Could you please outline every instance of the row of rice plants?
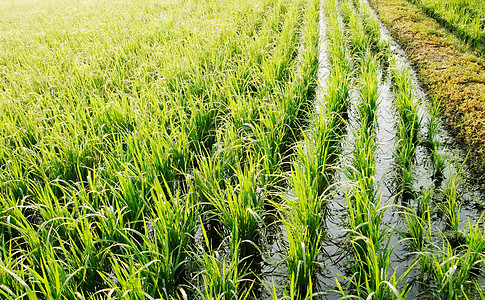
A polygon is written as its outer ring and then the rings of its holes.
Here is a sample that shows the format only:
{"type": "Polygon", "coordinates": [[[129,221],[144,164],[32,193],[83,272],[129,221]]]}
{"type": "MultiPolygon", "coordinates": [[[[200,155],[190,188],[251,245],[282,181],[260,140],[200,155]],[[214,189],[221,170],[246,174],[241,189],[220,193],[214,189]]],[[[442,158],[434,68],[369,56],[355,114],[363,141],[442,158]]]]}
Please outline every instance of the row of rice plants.
{"type": "MultiPolygon", "coordinates": [[[[295,150],[296,154],[288,179],[292,192],[286,196],[286,204],[283,208],[283,220],[288,241],[285,260],[290,280],[290,298],[303,298],[310,299],[315,291],[314,281],[318,270],[323,262],[319,261],[321,250],[321,243],[325,236],[324,230],[328,192],[333,180],[333,166],[337,160],[340,147],[340,135],[343,129],[344,121],[348,104],[350,71],[349,60],[344,48],[340,46],[344,41],[339,28],[330,26],[328,33],[331,37],[330,42],[331,74],[327,81],[327,91],[324,96],[324,102],[322,106],[318,107],[315,115],[311,117],[308,125],[309,131],[303,134],[303,141],[298,144],[295,150]]],[[[312,59],[317,61],[319,1],[313,1],[310,9],[307,13],[307,24],[311,24],[312,31],[305,36],[312,41],[308,44],[313,50],[312,59]]],[[[335,21],[333,26],[339,26],[335,21]]]]}
{"type": "Polygon", "coordinates": [[[366,298],[370,296],[382,299],[405,298],[407,292],[405,284],[400,292],[397,285],[404,277],[399,278],[391,265],[391,256],[395,245],[390,245],[392,231],[386,228],[382,222],[383,215],[389,208],[388,203],[384,203],[380,194],[375,185],[374,178],[376,165],[375,154],[376,146],[376,126],[378,98],[379,52],[374,55],[369,54],[371,45],[368,45],[367,54],[361,58],[361,67],[359,89],[361,101],[357,108],[360,128],[354,133],[355,145],[353,157],[353,169],[350,178],[353,183],[351,193],[346,197],[349,208],[349,229],[351,234],[354,257],[351,264],[353,277],[349,279],[354,289],[353,293],[359,297],[366,298]]]}
{"type": "MultiPolygon", "coordinates": [[[[329,170],[334,149],[330,146],[335,143],[335,128],[329,126],[327,118],[323,111],[317,111],[315,115],[310,117],[308,125],[309,131],[302,133],[303,139],[295,148],[295,158],[292,164],[288,180],[291,188],[291,194],[284,195],[285,205],[281,207],[283,211],[283,221],[288,242],[286,248],[286,254],[285,261],[289,278],[289,299],[311,299],[315,288],[312,283],[315,279],[320,262],[318,257],[321,249],[321,242],[325,235],[324,230],[326,203],[325,191],[331,183],[329,170]]],[[[319,17],[320,1],[312,0],[305,16],[305,23],[308,29],[304,34],[305,46],[308,54],[303,56],[302,69],[311,67],[312,81],[316,78],[318,62],[319,36],[319,17]]],[[[311,88],[315,87],[314,82],[311,88]]]]}
{"type": "Polygon", "coordinates": [[[396,138],[397,142],[395,153],[398,178],[398,188],[402,193],[404,202],[412,198],[413,191],[415,155],[418,144],[418,133],[421,123],[418,113],[418,107],[415,101],[415,92],[412,84],[410,70],[406,67],[398,64],[396,60],[391,60],[391,73],[395,88],[394,92],[396,97],[395,102],[398,114],[397,134],[396,138]]]}
{"type": "MultiPolygon", "coordinates": [[[[1,220],[3,252],[1,261],[2,295],[11,300],[25,294],[32,299],[47,297],[57,298],[130,297],[191,297],[194,292],[207,299],[224,294],[230,299],[245,294],[238,288],[245,271],[239,259],[246,256],[242,249],[256,244],[264,215],[262,205],[267,197],[267,183],[278,177],[284,154],[300,116],[315,69],[315,57],[305,51],[300,77],[293,71],[298,47],[299,19],[303,1],[267,1],[230,2],[222,1],[212,5],[188,1],[162,14],[166,16],[160,20],[160,7],[136,3],[134,12],[143,15],[137,22],[125,23],[120,31],[100,40],[74,31],[72,35],[88,54],[76,52],[80,45],[65,44],[62,52],[51,53],[49,49],[39,54],[46,60],[58,60],[66,70],[60,71],[53,65],[30,58],[26,50],[24,57],[11,60],[4,69],[9,83],[3,83],[2,122],[1,220]],[[229,231],[230,256],[227,261],[214,246],[208,233],[205,250],[193,244],[208,219],[222,223],[220,235],[223,239],[229,231]],[[202,19],[189,12],[195,8],[206,13],[202,19]],[[80,58],[85,60],[83,70],[76,63],[80,58]],[[199,272],[200,283],[192,280],[199,272]],[[186,14],[191,18],[178,18],[186,14]]],[[[58,44],[58,37],[36,41],[43,50],[47,43],[58,44]]],[[[131,20],[132,16],[120,13],[115,21],[131,20]]],[[[8,61],[10,51],[1,58],[8,61]]]]}

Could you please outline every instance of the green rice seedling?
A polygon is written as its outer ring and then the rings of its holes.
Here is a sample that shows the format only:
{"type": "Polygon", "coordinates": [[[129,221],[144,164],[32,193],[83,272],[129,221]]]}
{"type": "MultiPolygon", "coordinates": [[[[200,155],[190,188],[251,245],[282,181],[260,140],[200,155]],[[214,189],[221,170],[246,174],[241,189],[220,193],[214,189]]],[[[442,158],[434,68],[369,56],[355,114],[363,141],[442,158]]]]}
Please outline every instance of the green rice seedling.
{"type": "Polygon", "coordinates": [[[432,164],[434,172],[433,176],[437,181],[438,184],[442,179],[444,170],[446,166],[446,159],[443,154],[439,152],[438,148],[433,148],[432,153],[432,164]]]}
{"type": "Polygon", "coordinates": [[[219,184],[216,189],[205,195],[209,200],[213,208],[212,212],[232,234],[232,245],[237,244],[242,258],[253,255],[259,250],[253,247],[259,240],[259,233],[263,222],[262,218],[265,192],[264,187],[260,186],[257,166],[252,158],[244,170],[237,167],[234,170],[236,178],[236,185],[233,185],[229,180],[225,180],[223,188],[219,184]]]}
{"type": "Polygon", "coordinates": [[[147,186],[137,180],[139,178],[127,165],[124,173],[117,173],[117,175],[119,182],[119,189],[114,189],[113,193],[116,195],[115,197],[120,200],[123,206],[126,205],[128,208],[128,219],[133,222],[132,227],[138,226],[137,222],[142,220],[144,212],[146,208],[146,202],[147,204],[146,195],[146,190],[147,186]]]}
{"type": "Polygon", "coordinates": [[[320,251],[322,238],[321,231],[320,234],[316,235],[309,230],[302,224],[288,222],[284,224],[288,238],[288,245],[286,251],[286,255],[285,262],[291,282],[290,283],[290,293],[295,292],[300,295],[300,297],[312,292],[312,279],[315,276],[318,264],[318,255],[320,251]]]}
{"type": "Polygon", "coordinates": [[[146,247],[141,253],[147,252],[153,255],[140,255],[139,260],[141,264],[146,266],[142,274],[150,280],[145,289],[151,288],[151,294],[156,292],[161,288],[165,293],[164,297],[174,294],[178,286],[184,282],[188,268],[187,268],[189,256],[188,251],[193,242],[196,231],[196,224],[198,213],[198,209],[192,198],[192,192],[183,198],[176,194],[171,194],[167,197],[161,183],[157,181],[153,183],[152,190],[153,208],[151,212],[152,219],[149,223],[145,225],[147,232],[153,232],[148,236],[144,238],[146,247]]]}
{"type": "MultiPolygon", "coordinates": [[[[251,291],[251,287],[245,291],[241,291],[241,286],[245,275],[241,268],[239,258],[237,253],[239,253],[238,244],[234,243],[231,258],[227,259],[222,253],[218,251],[209,252],[199,249],[199,253],[195,255],[194,259],[196,259],[201,269],[198,276],[202,277],[201,286],[196,287],[197,294],[203,299],[247,299],[251,291]]],[[[211,251],[210,242],[206,232],[203,228],[202,230],[207,249],[211,251]]]]}
{"type": "Polygon", "coordinates": [[[415,176],[414,171],[414,163],[410,163],[403,166],[398,166],[397,174],[398,178],[398,187],[402,194],[402,199],[404,203],[407,203],[409,200],[414,199],[416,192],[414,189],[415,176]]]}
{"type": "Polygon", "coordinates": [[[308,287],[307,291],[300,291],[299,292],[297,283],[293,276],[292,276],[290,280],[289,295],[285,292],[283,293],[284,295],[283,299],[300,300],[307,300],[314,299],[314,293],[312,289],[313,285],[311,277],[309,279],[308,287]]]}
{"type": "Polygon", "coordinates": [[[304,298],[296,286],[296,282],[294,277],[290,278],[289,291],[282,289],[282,296],[278,295],[278,291],[275,284],[274,280],[272,281],[272,285],[273,286],[269,287],[265,284],[264,285],[265,289],[270,293],[271,297],[271,299],[276,300],[280,299],[297,300],[302,300],[300,299],[308,300],[313,299],[314,295],[314,294],[311,288],[312,284],[310,282],[310,286],[307,292],[303,292],[304,296],[304,298]]]}
{"type": "MultiPolygon", "coordinates": [[[[133,260],[124,261],[116,258],[113,258],[109,261],[112,268],[112,274],[110,277],[104,276],[103,280],[107,282],[109,287],[98,294],[106,294],[110,297],[116,296],[122,299],[138,299],[147,297],[149,294],[143,289],[145,288],[143,274],[143,268],[151,265],[144,266],[140,266],[133,260]]],[[[163,296],[169,298],[168,294],[163,296]]]]}
{"type": "MultiPolygon", "coordinates": [[[[5,243],[5,239],[8,235],[2,235],[2,242],[4,247],[2,247],[0,270],[2,282],[2,290],[8,293],[10,298],[13,300],[15,295],[20,298],[25,296],[29,299],[37,299],[37,292],[41,295],[47,295],[54,298],[58,298],[64,295],[73,295],[72,289],[65,282],[71,277],[70,270],[59,258],[57,248],[54,243],[57,243],[57,238],[56,227],[49,226],[49,222],[45,222],[36,226],[30,223],[18,207],[9,207],[10,215],[7,219],[3,219],[1,224],[9,227],[8,232],[16,234],[5,243]]],[[[65,219],[66,223],[70,220],[65,219]]]]}
{"type": "MultiPolygon", "coordinates": [[[[342,31],[341,31],[339,22],[335,15],[330,15],[328,21],[328,49],[330,56],[330,61],[333,66],[337,66],[340,65],[344,67],[350,63],[349,55],[345,46],[346,42],[345,37],[342,31]]],[[[347,68],[350,69],[350,66],[347,68]]]]}
{"type": "Polygon", "coordinates": [[[0,273],[2,277],[2,281],[3,283],[0,290],[0,294],[6,299],[10,300],[23,298],[31,300],[36,300],[40,298],[37,295],[27,283],[28,279],[26,277],[29,275],[24,272],[15,272],[0,264],[0,273]]]}
{"type": "Polygon", "coordinates": [[[331,66],[330,76],[327,80],[327,91],[324,96],[324,98],[328,112],[337,114],[345,118],[348,107],[348,101],[351,82],[352,66],[349,53],[346,46],[345,37],[340,27],[339,21],[336,16],[336,11],[335,2],[329,0],[325,5],[328,11],[329,20],[328,25],[328,47],[331,66]],[[335,15],[331,14],[331,10],[335,12],[335,15]]]}
{"type": "Polygon", "coordinates": [[[220,131],[216,139],[219,150],[216,150],[212,156],[208,157],[202,155],[198,157],[197,162],[198,168],[193,171],[193,188],[197,195],[203,215],[203,222],[206,227],[209,238],[212,248],[216,248],[222,241],[223,227],[219,218],[215,217],[218,208],[215,204],[224,204],[217,202],[225,199],[225,188],[227,184],[236,186],[235,178],[235,168],[242,168],[240,166],[244,161],[245,151],[243,141],[233,126],[228,126],[224,132],[220,131]],[[218,201],[214,202],[214,197],[218,197],[218,201]]]}
{"type": "MultiPolygon", "coordinates": [[[[317,114],[313,122],[314,130],[310,131],[308,135],[304,135],[304,139],[301,145],[296,149],[298,161],[293,166],[294,172],[301,172],[306,178],[306,184],[311,186],[316,191],[317,195],[322,195],[329,186],[331,181],[332,173],[331,166],[334,162],[339,152],[339,134],[335,132],[337,128],[333,127],[334,123],[333,119],[335,115],[327,115],[323,110],[321,114],[317,114]]],[[[294,182],[295,185],[303,183],[294,182]]]]}
{"type": "Polygon", "coordinates": [[[301,69],[303,84],[308,87],[307,97],[309,98],[316,86],[315,78],[318,70],[319,62],[318,64],[319,38],[318,21],[320,8],[319,1],[314,0],[307,3],[308,7],[305,14],[305,26],[303,34],[305,50],[302,55],[301,61],[301,69]]]}
{"type": "MultiPolygon", "coordinates": [[[[398,138],[405,143],[410,143],[409,148],[413,145],[417,146],[418,137],[417,137],[419,128],[421,123],[417,114],[417,107],[412,104],[408,103],[400,102],[401,103],[396,102],[399,115],[398,128],[397,127],[398,134],[398,138]]],[[[412,102],[411,95],[406,101],[412,102]]],[[[414,151],[409,151],[409,154],[416,152],[414,151]]]]}
{"type": "Polygon", "coordinates": [[[480,280],[475,280],[477,279],[473,280],[473,284],[478,295],[479,299],[485,299],[485,293],[483,291],[483,285],[482,285],[480,280]]]}
{"type": "Polygon", "coordinates": [[[354,135],[356,138],[355,143],[355,147],[353,152],[352,167],[349,171],[348,178],[361,184],[366,192],[370,195],[370,200],[373,199],[375,192],[373,179],[375,172],[375,157],[374,153],[376,148],[374,136],[369,132],[369,128],[360,128],[354,135]]]}
{"type": "Polygon", "coordinates": [[[413,162],[416,151],[417,143],[417,134],[419,126],[420,126],[419,121],[416,116],[408,119],[410,120],[399,119],[397,125],[397,131],[398,147],[400,152],[398,155],[399,164],[403,166],[409,165],[413,162]]]}
{"type": "Polygon", "coordinates": [[[457,173],[454,173],[446,180],[444,189],[445,203],[441,208],[446,218],[448,226],[456,233],[460,232],[459,231],[460,215],[461,204],[459,201],[459,195],[457,190],[461,180],[461,176],[457,173]]]}
{"type": "Polygon", "coordinates": [[[416,199],[417,206],[416,209],[416,215],[420,217],[420,218],[427,219],[428,217],[431,201],[433,194],[433,190],[429,188],[423,188],[416,199]]]}
{"type": "Polygon", "coordinates": [[[404,212],[404,215],[406,220],[408,232],[408,241],[411,245],[414,250],[419,252],[423,251],[424,244],[426,220],[421,217],[411,208],[410,208],[404,212]]]}
{"type": "Polygon", "coordinates": [[[278,89],[276,93],[282,96],[276,99],[277,110],[284,113],[284,126],[288,129],[288,133],[287,144],[283,146],[288,148],[295,140],[297,136],[296,132],[301,125],[301,119],[300,119],[304,104],[301,102],[306,101],[307,98],[301,97],[302,86],[298,84],[294,84],[289,86],[285,86],[278,89]],[[295,96],[298,94],[300,96],[295,96]],[[297,91],[300,89],[300,92],[297,91]]]}
{"type": "Polygon", "coordinates": [[[342,125],[347,112],[349,104],[350,82],[350,72],[348,72],[347,68],[340,65],[336,65],[338,66],[332,67],[332,73],[330,78],[327,83],[328,88],[327,92],[324,97],[327,108],[328,111],[342,117],[342,125]]]}
{"type": "MultiPolygon", "coordinates": [[[[349,220],[348,224],[349,230],[359,236],[361,235],[370,238],[378,238],[381,220],[383,212],[379,207],[381,200],[380,196],[375,197],[375,195],[367,190],[368,182],[364,179],[354,182],[353,191],[346,193],[346,200],[348,207],[348,216],[349,220]]],[[[361,253],[365,253],[366,249],[365,244],[361,244],[362,247],[357,250],[361,253]]],[[[364,242],[357,239],[358,243],[364,242]]],[[[377,243],[377,239],[373,242],[377,243]]]]}
{"type": "Polygon", "coordinates": [[[236,98],[232,97],[228,99],[229,103],[229,107],[231,112],[231,117],[230,121],[237,129],[241,130],[247,127],[248,124],[253,124],[259,117],[258,105],[257,101],[250,99],[245,98],[247,97],[238,97],[236,98]]]}
{"type": "Polygon", "coordinates": [[[379,67],[376,59],[368,52],[366,52],[361,62],[361,70],[359,78],[359,93],[361,98],[361,102],[358,106],[359,119],[363,128],[368,128],[372,131],[376,124],[378,100],[378,75],[379,67]]]}
{"type": "MultiPolygon", "coordinates": [[[[480,271],[480,267],[484,264],[483,257],[482,253],[485,248],[485,235],[482,227],[481,217],[477,222],[474,227],[469,219],[465,227],[464,232],[467,232],[466,237],[466,244],[467,248],[466,252],[465,261],[461,264],[467,267],[470,275],[478,275],[480,271]]],[[[464,272],[468,272],[465,269],[464,272]]]]}
{"type": "Polygon", "coordinates": [[[289,179],[295,195],[288,198],[286,212],[288,219],[285,223],[286,232],[288,237],[288,243],[285,260],[290,278],[295,281],[295,286],[301,296],[311,289],[311,278],[315,276],[318,254],[320,249],[325,219],[325,208],[327,202],[322,190],[328,188],[328,178],[329,174],[327,162],[328,156],[328,140],[319,138],[319,135],[329,134],[327,132],[316,132],[312,140],[306,137],[303,146],[297,148],[299,161],[294,163],[289,179]]]}
{"type": "MultiPolygon", "coordinates": [[[[202,103],[199,99],[195,98],[196,99],[191,99],[192,103],[190,103],[189,107],[185,108],[190,110],[190,115],[180,116],[181,124],[181,134],[185,134],[187,136],[188,146],[192,153],[199,151],[202,146],[206,151],[210,150],[214,142],[215,135],[214,132],[216,129],[219,110],[217,109],[216,104],[209,100],[209,103],[202,103]]],[[[195,96],[186,96],[186,98],[192,98],[195,96]]],[[[191,161],[190,156],[187,160],[191,161]]]]}
{"type": "Polygon", "coordinates": [[[203,252],[201,259],[202,269],[202,279],[203,287],[199,292],[201,298],[209,300],[212,299],[247,299],[249,295],[249,291],[239,296],[238,291],[242,278],[238,271],[237,259],[231,259],[228,266],[225,261],[218,256],[218,252],[215,252],[213,256],[203,252]]]}
{"type": "Polygon", "coordinates": [[[317,114],[315,122],[315,128],[316,132],[312,134],[320,149],[327,149],[328,154],[327,163],[330,166],[334,165],[338,159],[342,151],[341,140],[345,130],[344,125],[346,124],[342,116],[333,111],[326,110],[322,107],[319,114],[317,114]]]}
{"type": "Polygon", "coordinates": [[[414,103],[414,89],[412,86],[410,71],[407,67],[402,66],[398,66],[396,61],[391,61],[391,72],[395,87],[396,105],[400,121],[400,125],[405,129],[406,137],[415,143],[417,142],[417,138],[418,128],[420,128],[420,121],[417,113],[418,109],[417,104],[414,103]]]}
{"type": "Polygon", "coordinates": [[[307,172],[307,170],[299,167],[294,167],[289,181],[294,189],[294,196],[287,200],[289,208],[288,214],[292,223],[299,224],[309,231],[309,237],[315,239],[319,236],[324,224],[325,216],[325,212],[327,201],[325,195],[319,194],[318,187],[311,173],[307,172]]]}
{"type": "Polygon", "coordinates": [[[391,268],[390,261],[390,255],[392,254],[394,246],[390,246],[390,234],[381,231],[377,231],[378,238],[370,238],[359,234],[355,235],[352,241],[355,259],[353,260],[354,264],[352,266],[353,276],[349,277],[341,276],[350,283],[350,286],[345,290],[337,280],[337,286],[343,297],[362,299],[376,298],[377,299],[405,299],[409,291],[407,281],[403,286],[401,291],[398,290],[398,284],[402,282],[413,268],[417,261],[412,264],[399,278],[394,270],[390,275],[389,272],[391,268]],[[360,250],[364,244],[366,251],[360,250]]]}
{"type": "Polygon", "coordinates": [[[389,41],[382,38],[381,39],[377,47],[378,48],[379,58],[381,58],[381,61],[383,61],[384,67],[385,68],[387,69],[389,67],[390,63],[390,58],[392,54],[391,47],[391,45],[389,41]]]}
{"type": "Polygon", "coordinates": [[[283,112],[273,107],[267,114],[262,116],[261,121],[261,125],[257,124],[254,125],[254,135],[255,141],[253,142],[257,155],[261,158],[262,176],[266,177],[263,181],[269,185],[278,185],[281,180],[280,176],[282,169],[283,158],[285,150],[285,145],[289,144],[288,137],[288,129],[285,125],[285,116],[283,112]]]}
{"type": "Polygon", "coordinates": [[[369,46],[369,39],[366,35],[365,30],[361,21],[355,13],[354,11],[350,16],[349,23],[349,40],[351,53],[355,56],[360,57],[364,55],[366,51],[369,46]]]}
{"type": "MultiPolygon", "coordinates": [[[[68,288],[64,283],[68,275],[65,270],[55,258],[50,255],[53,253],[52,245],[44,243],[42,235],[45,234],[44,228],[39,226],[35,228],[30,223],[25,217],[19,207],[8,205],[9,217],[1,219],[3,232],[0,241],[1,245],[0,260],[0,278],[1,282],[0,295],[3,295],[5,299],[17,299],[21,298],[30,299],[38,299],[37,290],[42,290],[44,294],[54,297],[59,297],[63,294],[69,294],[68,288]],[[47,266],[46,263],[50,264],[52,272],[46,270],[47,266]]],[[[1,199],[11,203],[15,199],[1,199]]]]}
{"type": "Polygon", "coordinates": [[[463,292],[462,285],[465,279],[462,275],[464,274],[459,269],[460,258],[448,241],[445,239],[442,245],[441,252],[432,255],[431,260],[432,269],[437,291],[437,296],[441,299],[459,299],[463,292]]]}

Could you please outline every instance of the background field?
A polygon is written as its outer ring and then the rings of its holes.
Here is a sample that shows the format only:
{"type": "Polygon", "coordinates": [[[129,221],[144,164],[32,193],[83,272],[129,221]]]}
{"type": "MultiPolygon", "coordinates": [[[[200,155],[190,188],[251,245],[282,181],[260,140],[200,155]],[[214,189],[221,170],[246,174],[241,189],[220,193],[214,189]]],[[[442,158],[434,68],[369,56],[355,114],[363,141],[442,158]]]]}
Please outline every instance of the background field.
{"type": "Polygon", "coordinates": [[[485,46],[485,36],[484,32],[485,28],[485,7],[482,1],[478,0],[447,0],[443,1],[429,0],[412,0],[411,2],[420,4],[423,7],[434,17],[435,17],[463,38],[478,46],[483,50],[485,46]]]}

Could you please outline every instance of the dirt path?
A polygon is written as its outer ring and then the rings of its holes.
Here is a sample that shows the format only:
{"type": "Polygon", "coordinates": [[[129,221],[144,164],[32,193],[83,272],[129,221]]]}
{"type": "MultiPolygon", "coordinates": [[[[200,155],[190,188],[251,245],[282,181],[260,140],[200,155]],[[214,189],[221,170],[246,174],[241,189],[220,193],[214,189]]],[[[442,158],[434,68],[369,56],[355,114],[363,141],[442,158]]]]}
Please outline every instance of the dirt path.
{"type": "MultiPolygon", "coordinates": [[[[444,114],[448,123],[458,136],[471,151],[473,159],[473,169],[481,173],[485,168],[485,64],[479,57],[462,49],[460,41],[435,21],[427,16],[422,10],[405,0],[370,0],[371,5],[375,8],[382,22],[389,28],[393,35],[404,47],[410,59],[417,67],[420,79],[428,90],[428,94],[432,97],[436,97],[441,101],[444,114]]],[[[481,175],[479,180],[485,183],[485,175],[481,175]]]]}

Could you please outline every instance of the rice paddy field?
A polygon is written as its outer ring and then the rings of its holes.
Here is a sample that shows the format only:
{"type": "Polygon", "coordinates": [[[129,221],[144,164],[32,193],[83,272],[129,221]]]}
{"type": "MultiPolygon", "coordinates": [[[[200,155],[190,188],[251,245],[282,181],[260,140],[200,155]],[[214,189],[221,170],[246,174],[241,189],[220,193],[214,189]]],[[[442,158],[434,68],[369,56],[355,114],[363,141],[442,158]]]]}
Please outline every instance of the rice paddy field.
{"type": "Polygon", "coordinates": [[[485,299],[483,194],[466,169],[467,155],[442,121],[443,109],[440,98],[427,95],[403,49],[393,40],[366,0],[130,0],[126,1],[106,0],[10,0],[0,2],[0,299],[451,299],[485,299]]]}

